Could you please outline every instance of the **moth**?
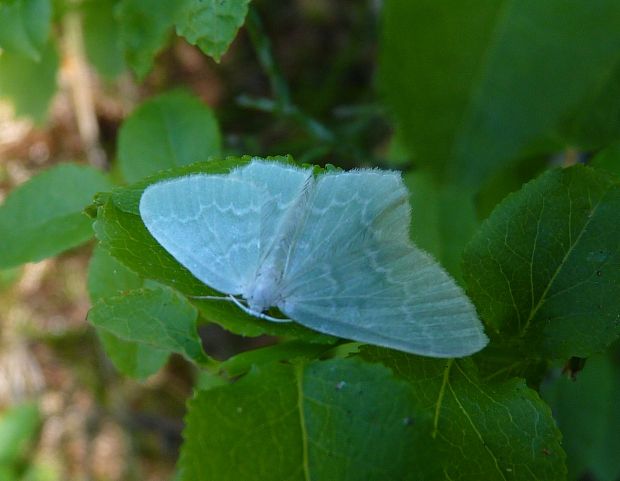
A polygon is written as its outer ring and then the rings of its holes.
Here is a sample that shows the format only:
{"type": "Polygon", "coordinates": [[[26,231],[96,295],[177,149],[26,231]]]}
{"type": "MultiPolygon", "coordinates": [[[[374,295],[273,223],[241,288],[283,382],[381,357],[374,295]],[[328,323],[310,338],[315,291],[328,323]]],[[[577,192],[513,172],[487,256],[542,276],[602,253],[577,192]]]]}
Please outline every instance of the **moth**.
{"type": "Polygon", "coordinates": [[[434,259],[411,243],[409,234],[411,211],[408,192],[398,172],[373,169],[326,172],[315,176],[313,170],[279,162],[255,159],[225,174],[195,174],[158,182],[147,187],[140,199],[140,215],[148,230],[161,246],[203,283],[224,294],[246,312],[271,322],[282,320],[265,314],[270,307],[276,307],[291,320],[325,334],[432,357],[457,357],[469,355],[483,348],[488,341],[473,305],[462,290],[434,259]]]}

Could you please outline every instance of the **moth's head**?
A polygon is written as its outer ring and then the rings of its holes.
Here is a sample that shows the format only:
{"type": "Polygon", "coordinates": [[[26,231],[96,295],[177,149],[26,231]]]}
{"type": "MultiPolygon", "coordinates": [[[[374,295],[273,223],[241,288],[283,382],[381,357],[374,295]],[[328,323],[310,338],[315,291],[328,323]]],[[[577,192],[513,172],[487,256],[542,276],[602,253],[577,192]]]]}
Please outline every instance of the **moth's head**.
{"type": "Polygon", "coordinates": [[[242,295],[246,300],[250,309],[256,312],[264,312],[269,308],[276,305],[279,295],[278,283],[279,277],[274,270],[269,269],[267,270],[260,270],[257,274],[252,284],[251,283],[242,295]]]}

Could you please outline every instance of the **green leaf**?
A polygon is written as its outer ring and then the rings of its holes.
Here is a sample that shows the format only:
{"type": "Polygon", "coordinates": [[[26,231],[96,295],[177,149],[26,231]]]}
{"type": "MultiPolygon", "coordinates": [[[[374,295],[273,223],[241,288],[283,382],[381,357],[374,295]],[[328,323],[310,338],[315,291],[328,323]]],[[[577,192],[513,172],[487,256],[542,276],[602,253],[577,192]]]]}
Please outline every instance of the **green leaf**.
{"type": "Polygon", "coordinates": [[[234,39],[238,30],[243,24],[248,11],[249,0],[186,0],[176,24],[177,34],[186,38],[189,43],[196,45],[206,54],[212,57],[219,62],[220,58],[227,50],[234,39]]]}
{"type": "Polygon", "coordinates": [[[601,152],[592,159],[591,164],[593,167],[611,172],[620,177],[620,142],[609,147],[601,152]]]}
{"type": "Polygon", "coordinates": [[[391,138],[390,138],[386,154],[386,158],[387,166],[394,169],[406,169],[411,163],[411,156],[406,144],[402,131],[397,127],[391,138]]]}
{"type": "Polygon", "coordinates": [[[126,68],[123,51],[120,40],[120,25],[115,17],[114,12],[117,4],[116,0],[92,0],[82,3],[84,41],[87,57],[99,74],[108,79],[113,79],[122,73],[126,68]]]}
{"type": "Polygon", "coordinates": [[[216,387],[228,384],[228,383],[223,377],[219,375],[214,372],[207,370],[200,370],[196,372],[196,377],[194,383],[194,389],[199,390],[207,390],[216,387]]]}
{"type": "Polygon", "coordinates": [[[187,165],[199,161],[203,161],[220,154],[220,134],[217,122],[211,109],[195,97],[184,91],[174,91],[152,98],[143,104],[123,123],[119,135],[118,153],[121,172],[127,181],[134,182],[160,170],[187,165]]]}
{"type": "Polygon", "coordinates": [[[44,122],[50,102],[56,91],[56,79],[59,61],[58,56],[53,42],[49,42],[42,50],[40,60],[36,61],[22,55],[8,51],[0,53],[0,97],[7,98],[13,105],[16,115],[32,117],[34,121],[40,124],[44,122]]]}
{"type": "Polygon", "coordinates": [[[485,182],[475,196],[475,201],[479,219],[486,219],[497,205],[509,194],[519,190],[526,183],[548,169],[549,165],[549,159],[547,156],[539,157],[535,157],[522,158],[520,161],[507,166],[499,170],[488,179],[485,182]]]}
{"type": "MultiPolygon", "coordinates": [[[[231,168],[248,163],[251,157],[231,158],[224,160],[199,163],[159,173],[145,180],[122,189],[118,189],[111,195],[101,196],[98,200],[97,218],[94,225],[96,236],[107,251],[133,271],[144,278],[152,279],[172,287],[183,294],[191,296],[219,295],[218,293],[201,282],[159,245],[146,229],[139,215],[139,200],[144,189],[151,183],[168,178],[202,172],[214,174],[228,172],[231,168]]],[[[256,318],[245,313],[229,302],[221,301],[192,299],[205,319],[215,322],[234,333],[252,337],[264,334],[287,336],[312,342],[331,343],[336,339],[323,335],[294,323],[275,323],[256,318]]],[[[292,161],[286,157],[272,158],[285,162],[292,161]]]]}
{"type": "Polygon", "coordinates": [[[526,347],[515,345],[511,343],[503,343],[498,340],[489,344],[484,350],[477,353],[472,357],[478,369],[480,379],[485,382],[501,382],[511,380],[517,377],[525,380],[528,386],[535,390],[539,390],[540,386],[548,372],[550,362],[543,359],[532,359],[526,347]]]}
{"type": "Polygon", "coordinates": [[[567,358],[572,356],[585,357],[606,347],[620,334],[620,185],[615,183],[611,175],[581,166],[567,169],[549,171],[505,199],[482,226],[466,250],[464,258],[464,275],[470,295],[483,319],[491,329],[488,333],[517,344],[533,358],[567,358]]]}
{"type": "Polygon", "coordinates": [[[28,403],[13,407],[5,411],[0,419],[0,465],[5,464],[13,463],[17,461],[18,457],[22,455],[27,443],[32,440],[38,429],[40,424],[39,410],[35,404],[28,403]]]}
{"type": "Polygon", "coordinates": [[[0,48],[10,53],[27,57],[31,60],[36,62],[40,60],[44,46],[48,40],[51,24],[51,18],[52,10],[50,0],[15,0],[0,3],[0,48]]]}
{"type": "Polygon", "coordinates": [[[0,479],[8,481],[21,481],[19,478],[16,467],[10,464],[8,465],[0,465],[0,479]]]}
{"type": "Polygon", "coordinates": [[[196,330],[197,311],[185,298],[166,287],[134,290],[122,295],[100,299],[88,313],[88,320],[97,327],[106,331],[123,340],[145,345],[159,350],[176,352],[199,364],[205,364],[207,360],[196,330]]]}
{"type": "MultiPolygon", "coordinates": [[[[20,473],[19,481],[55,481],[59,480],[61,468],[51,463],[43,461],[40,462],[35,460],[35,462],[29,465],[25,473],[20,473]]],[[[5,478],[0,478],[4,481],[5,481],[5,478]]]]}
{"type": "Polygon", "coordinates": [[[8,289],[12,286],[18,282],[21,277],[22,273],[22,268],[18,267],[7,269],[0,269],[0,292],[8,289]]]}
{"type": "Polygon", "coordinates": [[[105,249],[99,245],[95,247],[89,264],[87,285],[89,294],[92,302],[96,302],[102,298],[116,296],[124,292],[144,287],[144,283],[143,279],[109,254],[105,249]]]}
{"type": "Polygon", "coordinates": [[[427,173],[417,171],[405,175],[405,182],[411,194],[412,216],[411,234],[412,238],[419,247],[432,254],[457,280],[462,281],[461,268],[463,249],[473,235],[477,226],[477,221],[475,209],[471,195],[456,186],[438,186],[427,173]]]}
{"type": "Polygon", "coordinates": [[[439,360],[419,357],[375,347],[363,347],[362,357],[374,362],[379,361],[411,384],[414,396],[413,407],[419,415],[432,417],[432,426],[419,441],[416,450],[428,450],[424,462],[410,467],[416,474],[415,479],[444,480],[457,479],[461,481],[498,480],[564,481],[566,477],[565,456],[560,444],[561,435],[555,424],[548,406],[541,400],[536,392],[528,388],[522,380],[514,379],[500,383],[484,383],[479,378],[470,360],[439,360]]]}
{"type": "Polygon", "coordinates": [[[246,373],[254,366],[258,366],[277,361],[291,361],[297,359],[313,360],[333,347],[319,344],[311,344],[298,341],[289,341],[269,346],[240,353],[228,359],[220,364],[219,368],[221,372],[225,372],[230,379],[246,373]]]}
{"type": "MultiPolygon", "coordinates": [[[[418,164],[432,170],[436,175],[477,188],[489,175],[526,153],[532,155],[532,145],[555,135],[568,119],[588,115],[594,102],[593,92],[604,92],[605,85],[613,81],[620,58],[620,4],[614,0],[598,0],[593,4],[575,0],[521,1],[474,0],[470,2],[421,0],[413,2],[388,0],[384,9],[381,48],[380,76],[383,93],[418,164]]],[[[552,143],[538,144],[537,153],[556,151],[563,138],[552,143]]]]}
{"type": "Polygon", "coordinates": [[[138,380],[143,380],[156,373],[166,364],[172,351],[169,349],[160,349],[151,345],[142,343],[134,340],[126,340],[102,328],[98,328],[97,333],[106,353],[118,371],[125,375],[138,380]]]}
{"type": "Polygon", "coordinates": [[[138,77],[144,78],[153,67],[154,57],[164,48],[171,33],[178,10],[182,2],[172,1],[166,1],[154,3],[150,0],[121,0],[116,10],[117,18],[120,24],[120,40],[122,48],[125,53],[125,58],[130,67],[134,70],[138,77]]]}
{"type": "Polygon", "coordinates": [[[592,151],[608,145],[620,139],[620,63],[609,78],[603,79],[571,113],[560,126],[556,136],[569,146],[582,151],[592,151]]]}
{"type": "Polygon", "coordinates": [[[91,221],[82,212],[96,192],[110,189],[111,185],[104,175],[91,167],[68,164],[60,164],[34,177],[11,192],[0,209],[0,267],[5,268],[28,262],[37,261],[81,244],[88,240],[92,235],[91,221]]]}
{"type": "Polygon", "coordinates": [[[616,350],[615,354],[611,352],[605,355],[599,355],[589,358],[583,371],[577,374],[576,379],[572,380],[565,376],[559,377],[556,372],[556,379],[543,390],[543,395],[550,404],[563,435],[563,445],[566,450],[570,480],[584,479],[587,473],[600,481],[615,481],[620,478],[620,436],[620,414],[617,409],[620,404],[620,367],[616,350]]]}
{"type": "MultiPolygon", "coordinates": [[[[144,379],[158,371],[167,361],[171,351],[155,348],[146,344],[122,339],[103,329],[95,328],[102,343],[106,353],[116,368],[125,375],[139,379],[144,379]]],[[[112,256],[100,246],[96,246],[90,261],[88,273],[88,289],[92,301],[96,302],[107,297],[111,297],[145,286],[142,278],[130,270],[112,256]]]]}
{"type": "Polygon", "coordinates": [[[180,464],[183,481],[223,481],[245,479],[256,481],[288,480],[401,481],[415,479],[411,468],[421,461],[422,454],[412,450],[418,431],[428,420],[414,416],[410,389],[406,383],[394,379],[390,371],[379,365],[372,365],[353,360],[334,360],[306,365],[274,364],[257,367],[236,383],[199,392],[189,405],[180,464]]]}

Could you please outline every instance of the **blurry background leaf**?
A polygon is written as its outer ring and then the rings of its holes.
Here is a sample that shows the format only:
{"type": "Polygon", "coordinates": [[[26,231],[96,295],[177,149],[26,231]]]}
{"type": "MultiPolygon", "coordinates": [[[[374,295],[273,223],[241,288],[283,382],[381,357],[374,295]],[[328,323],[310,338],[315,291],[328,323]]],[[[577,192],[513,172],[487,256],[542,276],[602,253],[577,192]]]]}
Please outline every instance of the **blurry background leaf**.
{"type": "Polygon", "coordinates": [[[499,169],[484,182],[475,197],[475,203],[479,219],[486,219],[497,205],[509,194],[517,191],[527,182],[541,174],[548,165],[548,160],[537,156],[523,158],[518,161],[505,166],[499,169]]]}
{"type": "Polygon", "coordinates": [[[20,278],[22,274],[22,270],[21,267],[13,267],[15,268],[4,269],[0,269],[0,292],[3,290],[8,288],[17,282],[20,278]]]}
{"type": "Polygon", "coordinates": [[[184,0],[184,5],[179,15],[176,26],[178,34],[185,37],[190,44],[197,45],[206,54],[219,61],[234,39],[238,30],[243,24],[248,11],[249,0],[184,0]]]}
{"type": "Polygon", "coordinates": [[[120,24],[115,16],[114,11],[118,2],[114,0],[89,0],[82,3],[84,42],[88,59],[97,70],[99,74],[108,79],[113,79],[125,70],[124,56],[120,40],[120,24]]]}
{"type": "Polygon", "coordinates": [[[417,245],[433,255],[458,281],[462,282],[461,266],[463,249],[473,235],[478,224],[474,204],[471,194],[457,186],[439,186],[427,172],[415,171],[404,176],[405,183],[409,189],[412,208],[411,236],[417,245]]]}
{"type": "Polygon", "coordinates": [[[56,47],[53,42],[49,42],[42,48],[40,60],[36,61],[24,55],[7,51],[0,53],[0,97],[7,98],[13,105],[17,116],[31,116],[35,122],[42,124],[46,117],[50,102],[56,91],[57,83],[56,79],[59,63],[56,47]]]}
{"type": "Polygon", "coordinates": [[[0,2],[0,48],[10,53],[26,57],[33,61],[39,61],[44,47],[47,42],[50,30],[52,10],[50,0],[14,0],[0,2]]]}
{"type": "Polygon", "coordinates": [[[25,454],[24,451],[28,442],[32,442],[40,424],[40,420],[38,407],[34,404],[27,403],[13,407],[3,412],[0,416],[0,465],[4,465],[16,462],[20,456],[25,454]]]}
{"type": "Polygon", "coordinates": [[[151,99],[142,104],[123,124],[119,134],[118,153],[120,167],[124,177],[129,182],[135,182],[155,172],[169,168],[186,165],[199,161],[203,161],[220,154],[220,134],[218,125],[212,110],[195,97],[184,91],[172,91],[151,99]]]}
{"type": "Polygon", "coordinates": [[[120,25],[120,41],[128,64],[140,78],[144,78],[152,68],[155,56],[164,48],[171,34],[178,9],[182,2],[174,1],[167,1],[154,3],[150,0],[120,0],[116,12],[117,18],[120,25]]]}
{"type": "MultiPolygon", "coordinates": [[[[605,97],[616,81],[616,73],[620,60],[620,4],[614,0],[599,0],[592,4],[575,0],[523,1],[517,2],[484,0],[439,2],[424,0],[412,2],[388,0],[385,6],[381,47],[380,73],[382,90],[417,164],[433,171],[442,178],[476,187],[495,171],[526,153],[533,155],[532,144],[539,153],[558,151],[578,138],[588,148],[598,143],[593,140],[582,138],[588,130],[577,128],[601,113],[592,109],[607,99],[606,110],[618,112],[619,97],[605,97]],[[580,134],[557,138],[562,126],[567,124],[580,134]]],[[[617,119],[614,124],[606,126],[611,131],[605,137],[618,134],[617,119]]]]}
{"type": "Polygon", "coordinates": [[[597,355],[587,359],[584,369],[572,380],[566,375],[561,375],[558,368],[554,374],[554,379],[549,379],[542,392],[544,397],[550,405],[563,435],[563,445],[567,453],[567,461],[570,481],[577,480],[588,474],[593,475],[597,481],[617,481],[620,477],[620,436],[620,413],[617,408],[620,404],[620,351],[617,346],[605,355],[597,355]]]}
{"type": "Polygon", "coordinates": [[[620,143],[612,145],[602,151],[592,159],[591,164],[593,167],[611,172],[620,177],[620,143]]]}
{"type": "Polygon", "coordinates": [[[572,356],[586,357],[607,347],[620,333],[620,187],[609,174],[579,165],[564,170],[556,169],[547,172],[504,200],[482,226],[466,249],[464,259],[464,275],[470,295],[487,327],[487,333],[493,338],[516,343],[511,349],[517,349],[519,344],[532,358],[568,358],[572,356]]]}
{"type": "Polygon", "coordinates": [[[610,76],[603,78],[597,86],[587,93],[586,97],[575,107],[571,111],[560,124],[555,135],[564,145],[586,151],[591,151],[605,146],[620,139],[620,62],[617,62],[614,70],[610,76]]]}
{"type": "Polygon", "coordinates": [[[13,190],[0,207],[0,267],[5,268],[28,262],[37,261],[81,244],[93,236],[91,220],[82,212],[92,199],[95,193],[111,189],[111,185],[104,175],[91,167],[72,164],[61,164],[41,173],[19,187],[13,190]]]}

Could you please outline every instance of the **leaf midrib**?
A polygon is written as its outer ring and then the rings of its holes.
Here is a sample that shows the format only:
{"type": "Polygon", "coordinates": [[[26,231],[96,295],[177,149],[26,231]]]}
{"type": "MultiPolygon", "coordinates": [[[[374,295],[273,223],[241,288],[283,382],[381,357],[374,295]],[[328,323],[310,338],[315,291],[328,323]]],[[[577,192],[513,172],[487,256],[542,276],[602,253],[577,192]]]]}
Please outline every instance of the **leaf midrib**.
{"type": "Polygon", "coordinates": [[[311,481],[311,478],[309,466],[308,445],[308,437],[305,416],[303,402],[304,397],[303,388],[303,365],[299,364],[295,364],[295,375],[297,391],[297,406],[299,417],[302,441],[302,466],[304,478],[305,481],[311,481]]]}
{"type": "MultiPolygon", "coordinates": [[[[591,209],[585,222],[581,228],[579,233],[575,239],[571,244],[560,262],[546,286],[537,303],[530,311],[528,318],[525,323],[521,332],[522,337],[526,333],[530,326],[532,321],[544,303],[547,298],[549,291],[571,255],[575,248],[579,243],[583,235],[586,231],[592,220],[595,216],[595,214],[600,205],[613,185],[610,185],[604,190],[596,203],[591,209]]],[[[572,217],[572,201],[569,205],[569,217],[572,217]]]]}
{"type": "MultiPolygon", "coordinates": [[[[469,413],[462,404],[458,398],[457,394],[448,380],[447,382],[447,386],[460,410],[462,411],[465,418],[482,444],[484,448],[492,459],[497,470],[503,480],[506,481],[507,479],[499,464],[499,460],[495,455],[488,444],[486,443],[482,434],[478,429],[472,418],[470,417],[469,413]]],[[[469,383],[482,394],[488,398],[495,403],[498,402],[483,391],[470,379],[462,368],[456,362],[455,365],[465,380],[469,383]]]]}

